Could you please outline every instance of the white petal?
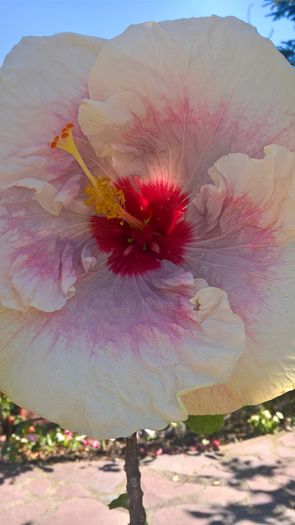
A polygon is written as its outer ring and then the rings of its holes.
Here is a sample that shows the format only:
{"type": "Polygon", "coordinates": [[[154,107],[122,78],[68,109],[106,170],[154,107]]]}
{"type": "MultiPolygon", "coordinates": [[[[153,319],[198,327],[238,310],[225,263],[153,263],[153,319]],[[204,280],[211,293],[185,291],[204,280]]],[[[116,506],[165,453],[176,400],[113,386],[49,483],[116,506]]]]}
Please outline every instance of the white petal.
{"type": "Polygon", "coordinates": [[[192,276],[168,263],[160,269],[141,278],[119,278],[104,271],[88,279],[62,310],[49,315],[32,310],[24,314],[6,310],[0,316],[2,345],[0,352],[0,388],[15,401],[68,428],[101,438],[125,436],[140,428],[162,428],[171,420],[187,419],[186,409],[178,399],[180,394],[199,387],[224,381],[231,371],[238,357],[245,349],[245,336],[242,322],[231,310],[224,292],[208,288],[195,292],[192,276]],[[196,293],[194,300],[206,314],[201,319],[189,300],[196,293]]]}
{"type": "Polygon", "coordinates": [[[123,34],[107,43],[103,48],[91,72],[89,82],[89,99],[84,101],[80,107],[79,120],[81,126],[99,155],[111,156],[119,174],[139,173],[153,177],[165,175],[186,184],[188,189],[195,187],[207,178],[207,170],[218,158],[227,153],[239,151],[253,156],[262,155],[264,145],[274,142],[295,149],[295,77],[294,70],[268,40],[258,35],[252,27],[234,18],[209,17],[130,26],[123,34]],[[138,164],[138,154],[142,160],[138,164]]]}
{"type": "Polygon", "coordinates": [[[295,329],[294,322],[295,300],[295,278],[294,274],[295,260],[295,245],[284,250],[279,261],[277,271],[273,276],[273,282],[269,281],[268,285],[267,296],[260,304],[260,309],[256,308],[251,318],[249,313],[246,325],[248,336],[247,350],[238,361],[233,373],[227,381],[222,385],[199,389],[184,396],[182,400],[190,414],[226,414],[246,405],[255,405],[269,400],[295,388],[295,329]]]}
{"type": "Polygon", "coordinates": [[[30,189],[34,191],[36,200],[44,210],[57,216],[59,215],[63,207],[69,209],[75,213],[81,213],[79,214],[89,215],[89,210],[80,198],[80,182],[81,176],[77,175],[69,178],[59,190],[52,184],[38,179],[28,178],[30,179],[22,179],[7,185],[2,189],[14,188],[12,187],[30,189]]]}
{"type": "Polygon", "coordinates": [[[267,401],[295,387],[295,326],[294,322],[295,300],[295,155],[284,148],[274,146],[266,148],[265,159],[258,160],[239,154],[232,154],[220,159],[210,171],[216,186],[205,186],[195,200],[195,209],[191,209],[191,218],[195,217],[196,239],[188,254],[188,266],[212,285],[222,287],[228,294],[232,308],[244,320],[247,336],[247,350],[239,360],[233,374],[225,384],[189,394],[183,400],[190,413],[196,414],[225,413],[249,404],[256,404],[267,401]],[[201,227],[206,217],[207,230],[201,227]],[[204,238],[197,234],[204,230],[204,238]]]}
{"type": "Polygon", "coordinates": [[[102,39],[66,33],[48,37],[29,37],[22,40],[6,58],[3,66],[0,71],[0,186],[24,178],[42,179],[50,182],[66,175],[68,177],[77,173],[77,168],[69,155],[50,150],[50,144],[54,136],[58,134],[67,122],[72,121],[76,123],[77,108],[82,98],[87,96],[87,80],[89,71],[104,42],[102,39]]]}
{"type": "Polygon", "coordinates": [[[220,192],[224,191],[234,199],[238,200],[244,196],[256,207],[259,214],[259,226],[266,228],[277,228],[280,238],[286,238],[288,232],[294,240],[295,224],[295,153],[289,151],[285,148],[275,145],[270,145],[264,148],[265,154],[264,159],[252,159],[245,155],[239,154],[231,154],[219,159],[208,172],[220,192]]]}

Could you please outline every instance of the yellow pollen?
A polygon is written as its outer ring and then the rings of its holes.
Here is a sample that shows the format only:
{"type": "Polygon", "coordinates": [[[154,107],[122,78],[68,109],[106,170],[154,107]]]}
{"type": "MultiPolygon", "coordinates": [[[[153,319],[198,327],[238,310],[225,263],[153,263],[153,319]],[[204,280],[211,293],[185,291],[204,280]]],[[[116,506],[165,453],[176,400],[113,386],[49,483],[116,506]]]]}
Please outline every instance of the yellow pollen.
{"type": "MultiPolygon", "coordinates": [[[[61,134],[53,139],[51,146],[52,149],[60,149],[70,154],[77,162],[87,177],[90,183],[85,189],[87,197],[85,203],[89,206],[93,208],[98,215],[102,215],[109,219],[117,218],[127,222],[133,227],[141,230],[145,226],[142,222],[127,212],[124,207],[125,203],[125,197],[123,191],[116,188],[112,183],[108,177],[97,177],[92,174],[88,168],[80,154],[74,141],[72,132],[73,124],[69,123],[62,130],[61,134]]],[[[119,223],[123,225],[125,223],[119,223]]]]}
{"type": "Polygon", "coordinates": [[[89,206],[94,208],[97,214],[105,216],[109,219],[116,218],[121,218],[122,213],[125,202],[125,197],[123,191],[117,189],[111,184],[109,179],[107,177],[103,178],[96,178],[94,184],[89,185],[84,189],[87,196],[85,203],[89,206]]]}

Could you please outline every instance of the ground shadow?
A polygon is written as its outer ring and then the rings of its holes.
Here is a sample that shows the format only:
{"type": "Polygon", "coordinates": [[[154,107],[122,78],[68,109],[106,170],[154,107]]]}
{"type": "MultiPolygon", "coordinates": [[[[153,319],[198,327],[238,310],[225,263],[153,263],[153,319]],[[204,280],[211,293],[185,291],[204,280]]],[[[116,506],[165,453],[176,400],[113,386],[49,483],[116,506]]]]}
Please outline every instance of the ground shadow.
{"type": "Polygon", "coordinates": [[[117,472],[121,470],[121,466],[117,464],[119,463],[113,462],[109,462],[100,467],[99,466],[99,470],[106,472],[117,472]]]}
{"type": "MultiPolygon", "coordinates": [[[[212,504],[209,510],[199,511],[191,511],[187,510],[186,512],[197,519],[207,519],[207,525],[234,525],[247,522],[262,525],[294,525],[294,518],[288,516],[288,510],[295,508],[295,481],[291,480],[280,486],[271,490],[263,488],[254,489],[249,486],[248,482],[257,477],[263,477],[267,480],[273,479],[275,483],[276,475],[280,474],[284,466],[282,462],[278,460],[272,465],[252,465],[250,461],[243,461],[238,458],[234,458],[226,462],[222,462],[223,466],[231,473],[231,477],[226,481],[226,485],[234,488],[238,490],[244,490],[248,496],[247,501],[244,500],[240,503],[234,503],[224,504],[217,502],[212,504]],[[245,484],[247,484],[247,491],[245,488],[245,484]]],[[[210,477],[202,476],[203,481],[210,477]]]]}
{"type": "Polygon", "coordinates": [[[27,472],[32,471],[37,468],[41,469],[44,472],[49,473],[54,470],[50,465],[43,463],[6,463],[0,462],[0,487],[6,480],[10,480],[10,483],[14,483],[14,481],[17,476],[27,472]]]}

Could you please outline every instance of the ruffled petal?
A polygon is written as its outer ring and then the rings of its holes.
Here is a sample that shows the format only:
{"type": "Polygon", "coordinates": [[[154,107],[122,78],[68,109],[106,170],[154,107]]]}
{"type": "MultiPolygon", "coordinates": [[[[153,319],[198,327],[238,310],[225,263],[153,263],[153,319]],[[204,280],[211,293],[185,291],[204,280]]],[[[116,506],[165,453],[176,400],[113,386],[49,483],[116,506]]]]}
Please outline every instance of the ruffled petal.
{"type": "Polygon", "coordinates": [[[129,27],[123,34],[107,43],[103,48],[91,72],[89,80],[89,99],[82,103],[79,114],[79,122],[99,156],[111,157],[114,166],[121,175],[139,174],[155,178],[172,178],[187,190],[194,189],[207,180],[207,170],[221,156],[231,152],[240,152],[262,157],[264,145],[271,143],[285,145],[291,149],[295,149],[295,77],[293,69],[269,41],[258,35],[254,28],[234,18],[219,18],[214,16],[209,18],[190,19],[138,25],[129,27]]]}
{"type": "Polygon", "coordinates": [[[137,278],[119,278],[104,270],[88,278],[62,310],[49,315],[33,310],[23,314],[10,310],[1,312],[0,388],[14,400],[65,427],[101,438],[125,436],[140,428],[163,428],[170,420],[181,420],[187,418],[187,411],[179,399],[180,394],[199,387],[222,382],[231,372],[238,357],[245,350],[245,335],[242,321],[231,310],[224,292],[194,281],[191,275],[166,262],[161,269],[137,278]]]}
{"type": "Polygon", "coordinates": [[[29,37],[22,40],[6,58],[3,66],[0,71],[0,119],[2,124],[0,131],[0,188],[19,179],[28,178],[42,179],[48,182],[58,181],[61,188],[70,176],[79,173],[73,160],[63,153],[50,151],[50,144],[53,138],[64,126],[67,121],[77,122],[77,109],[80,102],[88,93],[87,84],[88,73],[104,43],[103,39],[67,33],[48,37],[29,37]]]}
{"type": "Polygon", "coordinates": [[[0,202],[0,300],[1,304],[10,308],[25,310],[32,307],[48,312],[62,308],[68,300],[75,294],[76,284],[88,271],[92,271],[97,261],[98,253],[95,241],[90,238],[90,229],[87,215],[77,214],[62,207],[74,203],[77,187],[75,180],[69,181],[68,186],[58,191],[52,184],[32,179],[23,180],[17,182],[2,192],[0,202]]]}
{"type": "Polygon", "coordinates": [[[87,93],[87,79],[89,71],[105,41],[99,39],[71,34],[62,34],[51,37],[24,38],[8,56],[0,72],[0,118],[3,123],[0,130],[0,188],[5,189],[1,196],[0,222],[1,238],[0,300],[2,305],[16,309],[25,310],[32,307],[48,312],[62,308],[75,293],[77,281],[94,268],[97,256],[97,247],[91,246],[88,220],[89,210],[81,198],[81,186],[85,185],[85,177],[81,176],[80,169],[70,156],[63,152],[52,150],[49,145],[53,138],[68,121],[77,122],[77,109],[81,100],[87,93]]]}
{"type": "Polygon", "coordinates": [[[210,171],[216,186],[204,186],[195,201],[190,215],[195,217],[195,239],[187,258],[188,267],[214,286],[219,286],[227,292],[232,308],[244,320],[247,336],[247,351],[240,359],[231,377],[224,385],[201,390],[188,395],[183,400],[190,413],[204,414],[229,412],[248,404],[257,404],[295,388],[295,329],[294,320],[295,298],[295,225],[294,221],[295,199],[295,154],[276,146],[266,147],[265,159],[258,160],[239,154],[232,154],[220,159],[210,171]],[[204,217],[208,227],[206,232],[202,232],[204,217]]]}
{"type": "MultiPolygon", "coordinates": [[[[26,179],[21,179],[13,183],[8,184],[4,189],[13,188],[23,188],[33,190],[34,194],[33,199],[39,203],[43,209],[52,214],[58,216],[60,213],[63,207],[68,208],[72,211],[87,215],[90,213],[87,207],[80,198],[80,175],[76,175],[67,180],[63,186],[58,190],[53,184],[37,179],[30,178],[26,179]]],[[[22,205],[22,201],[20,198],[20,206],[22,205]]],[[[3,192],[4,200],[6,194],[3,192]]]]}

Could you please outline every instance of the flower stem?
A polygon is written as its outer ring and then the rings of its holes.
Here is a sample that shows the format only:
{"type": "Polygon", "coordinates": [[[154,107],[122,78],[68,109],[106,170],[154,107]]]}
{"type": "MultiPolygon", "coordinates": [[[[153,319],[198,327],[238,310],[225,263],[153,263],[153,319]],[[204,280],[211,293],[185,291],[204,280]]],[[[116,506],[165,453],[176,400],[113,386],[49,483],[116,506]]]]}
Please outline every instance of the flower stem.
{"type": "Polygon", "coordinates": [[[125,470],[127,478],[127,490],[129,506],[130,524],[128,525],[146,525],[146,513],[142,502],[143,494],[140,481],[141,476],[139,466],[137,444],[137,434],[135,433],[126,439],[125,462],[125,470]]]}

